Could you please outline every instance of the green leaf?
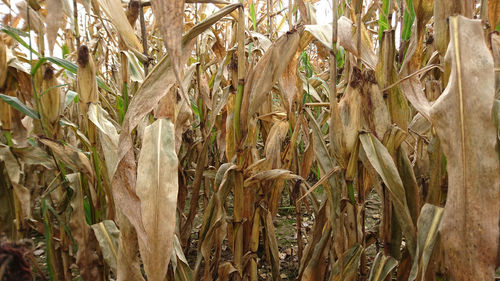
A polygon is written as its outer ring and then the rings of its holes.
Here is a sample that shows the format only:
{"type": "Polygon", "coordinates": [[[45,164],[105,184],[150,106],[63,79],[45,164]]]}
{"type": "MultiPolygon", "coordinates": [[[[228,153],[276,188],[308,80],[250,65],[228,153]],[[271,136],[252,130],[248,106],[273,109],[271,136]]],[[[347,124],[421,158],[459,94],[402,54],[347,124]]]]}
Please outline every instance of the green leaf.
{"type": "Polygon", "coordinates": [[[415,19],[415,13],[413,4],[412,0],[407,0],[407,3],[408,9],[405,9],[404,14],[402,31],[401,36],[403,41],[407,41],[410,40],[411,35],[412,31],[412,26],[415,19]]]}
{"type": "Polygon", "coordinates": [[[9,31],[10,32],[19,35],[17,36],[28,37],[29,35],[28,33],[16,28],[9,26],[2,26],[2,31],[5,30],[9,31]]]}
{"type": "Polygon", "coordinates": [[[47,266],[49,273],[50,280],[55,280],[55,271],[53,263],[54,254],[52,250],[53,249],[52,242],[52,238],[53,234],[47,208],[47,204],[46,199],[42,199],[42,212],[43,218],[44,232],[46,247],[46,258],[47,266]]]}
{"type": "Polygon", "coordinates": [[[30,117],[34,119],[40,119],[39,115],[35,110],[30,108],[24,104],[16,97],[9,96],[2,94],[0,94],[0,99],[1,99],[11,106],[17,110],[30,117]]]}
{"type": "Polygon", "coordinates": [[[48,92],[53,89],[62,87],[70,85],[67,83],[64,84],[62,84],[50,87],[42,92],[39,97],[42,97],[43,96],[48,92]]]}
{"type": "Polygon", "coordinates": [[[64,108],[66,108],[72,101],[76,103],[78,102],[78,93],[75,92],[71,90],[68,90],[66,94],[65,103],[64,108]]]}
{"type": "Polygon", "coordinates": [[[255,7],[253,1],[250,5],[250,14],[252,21],[253,25],[253,29],[256,30],[256,20],[255,7]]]}
{"type": "Polygon", "coordinates": [[[28,34],[26,33],[21,33],[23,32],[12,27],[2,26],[1,30],[8,35],[18,42],[23,46],[39,57],[41,57],[41,56],[38,52],[31,48],[29,44],[24,41],[20,36],[28,36],[28,34]]]}
{"type": "Polygon", "coordinates": [[[78,69],[78,66],[75,64],[67,60],[54,57],[46,57],[45,59],[71,72],[76,74],[78,69]]]}
{"type": "Polygon", "coordinates": [[[391,0],[383,0],[382,7],[382,11],[378,14],[380,14],[379,21],[379,40],[380,40],[384,31],[389,29],[389,25],[388,18],[387,16],[389,11],[388,12],[389,6],[389,1],[393,1],[391,0]]]}
{"type": "Polygon", "coordinates": [[[62,47],[62,54],[63,58],[65,58],[69,55],[70,51],[68,45],[66,44],[65,43],[62,47]]]}

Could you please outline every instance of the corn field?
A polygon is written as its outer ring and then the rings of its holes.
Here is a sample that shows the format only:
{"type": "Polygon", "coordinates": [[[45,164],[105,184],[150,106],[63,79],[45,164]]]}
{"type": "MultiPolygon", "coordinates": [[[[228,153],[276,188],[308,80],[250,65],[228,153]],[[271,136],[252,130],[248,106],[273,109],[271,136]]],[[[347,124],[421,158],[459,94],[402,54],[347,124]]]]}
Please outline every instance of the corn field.
{"type": "Polygon", "coordinates": [[[248,280],[359,281],[418,280],[487,281],[500,277],[500,0],[489,0],[1,0],[0,13],[0,281],[52,280],[129,281],[248,280]]]}

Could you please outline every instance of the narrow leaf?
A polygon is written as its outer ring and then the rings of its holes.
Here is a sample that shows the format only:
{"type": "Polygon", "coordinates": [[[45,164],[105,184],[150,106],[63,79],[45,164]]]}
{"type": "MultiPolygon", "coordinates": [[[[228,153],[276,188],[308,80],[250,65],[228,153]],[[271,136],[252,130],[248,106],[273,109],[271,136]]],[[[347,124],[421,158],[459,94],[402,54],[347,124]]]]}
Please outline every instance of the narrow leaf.
{"type": "Polygon", "coordinates": [[[441,222],[443,212],[443,208],[428,204],[425,204],[422,209],[417,223],[418,231],[417,249],[416,254],[410,274],[409,281],[413,281],[417,278],[417,274],[420,274],[422,281],[424,281],[426,270],[428,264],[438,236],[438,229],[441,222]]]}
{"type": "Polygon", "coordinates": [[[113,272],[117,272],[118,245],[119,234],[120,232],[112,220],[106,220],[91,226],[98,241],[100,246],[101,251],[106,262],[109,265],[113,272]]]}
{"type": "Polygon", "coordinates": [[[407,240],[408,245],[408,249],[412,257],[415,255],[416,237],[415,227],[407,204],[405,190],[394,161],[384,145],[375,137],[371,134],[365,133],[359,136],[364,150],[368,159],[388,188],[390,192],[393,205],[395,209],[395,215],[402,228],[403,233],[407,240]]]}
{"type": "Polygon", "coordinates": [[[0,99],[1,99],[11,106],[17,110],[30,117],[34,119],[40,119],[39,114],[34,110],[25,105],[16,97],[8,96],[9,95],[0,94],[0,99]]]}
{"type": "Polygon", "coordinates": [[[143,52],[143,48],[135,34],[134,30],[127,19],[124,9],[122,8],[120,0],[98,0],[99,5],[104,11],[107,16],[111,21],[124,41],[128,48],[137,50],[141,53],[143,52]]]}
{"type": "Polygon", "coordinates": [[[397,266],[398,262],[394,258],[389,256],[385,256],[382,252],[379,252],[376,257],[373,263],[368,281],[383,281],[393,269],[397,266]]]}

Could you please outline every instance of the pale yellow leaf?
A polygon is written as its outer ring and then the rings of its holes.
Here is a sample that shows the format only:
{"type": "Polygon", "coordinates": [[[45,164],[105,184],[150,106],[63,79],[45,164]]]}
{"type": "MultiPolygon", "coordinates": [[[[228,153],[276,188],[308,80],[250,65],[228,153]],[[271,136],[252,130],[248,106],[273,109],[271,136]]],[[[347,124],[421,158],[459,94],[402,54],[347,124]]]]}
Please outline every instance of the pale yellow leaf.
{"type": "Polygon", "coordinates": [[[493,280],[496,266],[499,238],[500,167],[498,155],[495,150],[496,140],[496,131],[492,117],[495,89],[494,63],[492,56],[485,43],[481,21],[458,16],[450,18],[450,41],[444,61],[452,67],[448,84],[442,95],[436,100],[430,111],[430,117],[438,135],[447,161],[449,188],[440,231],[451,274],[456,281],[473,280],[493,280]]]}
{"type": "Polygon", "coordinates": [[[167,272],[169,262],[172,252],[173,242],[176,220],[176,210],[178,186],[178,161],[175,149],[175,131],[171,119],[159,119],[145,129],[141,153],[139,158],[136,191],[140,199],[142,215],[142,221],[145,228],[149,249],[144,246],[139,239],[139,244],[146,274],[149,280],[163,280],[167,272]]]}

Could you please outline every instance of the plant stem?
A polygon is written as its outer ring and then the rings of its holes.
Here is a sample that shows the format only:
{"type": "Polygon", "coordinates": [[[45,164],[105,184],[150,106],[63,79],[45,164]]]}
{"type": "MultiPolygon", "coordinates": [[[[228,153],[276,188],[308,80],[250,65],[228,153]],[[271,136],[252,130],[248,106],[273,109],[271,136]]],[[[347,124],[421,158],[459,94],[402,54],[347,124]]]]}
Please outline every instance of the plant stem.
{"type": "MultiPolygon", "coordinates": [[[[240,124],[241,107],[244,93],[245,57],[244,43],[245,29],[245,23],[244,6],[240,6],[239,10],[237,39],[238,45],[238,85],[235,103],[234,122],[236,146],[240,152],[242,138],[240,124]]],[[[244,195],[244,190],[243,186],[244,182],[243,173],[239,171],[235,174],[234,197],[234,211],[233,216],[234,222],[234,254],[233,261],[237,270],[241,273],[243,270],[242,260],[243,254],[243,224],[242,226],[245,200],[244,195]]],[[[238,154],[238,161],[240,168],[244,165],[242,156],[238,154]]],[[[241,280],[240,275],[236,273],[236,281],[241,280]]],[[[244,0],[239,1],[243,4],[244,0]]]]}
{"type": "MultiPolygon", "coordinates": [[[[148,53],[147,38],[145,25],[145,21],[143,7],[141,1],[142,0],[138,0],[140,9],[139,10],[141,34],[143,50],[143,54],[147,57],[149,56],[148,53]]],[[[145,76],[147,76],[149,72],[148,65],[149,67],[149,61],[147,61],[143,64],[144,66],[144,72],[145,76]]]]}
{"type": "Polygon", "coordinates": [[[77,1],[75,0],[73,0],[74,18],[74,26],[75,24],[74,30],[76,42],[77,44],[76,49],[78,50],[80,46],[80,36],[78,24],[78,16],[77,1]]]}
{"type": "MultiPolygon", "coordinates": [[[[244,91],[245,60],[244,40],[245,24],[245,18],[243,5],[239,10],[239,15],[237,36],[238,48],[237,50],[238,54],[238,80],[237,93],[235,102],[234,121],[235,135],[236,145],[238,146],[242,138],[240,124],[241,107],[243,99],[244,91]]],[[[243,0],[239,1],[243,4],[243,0]]]]}

